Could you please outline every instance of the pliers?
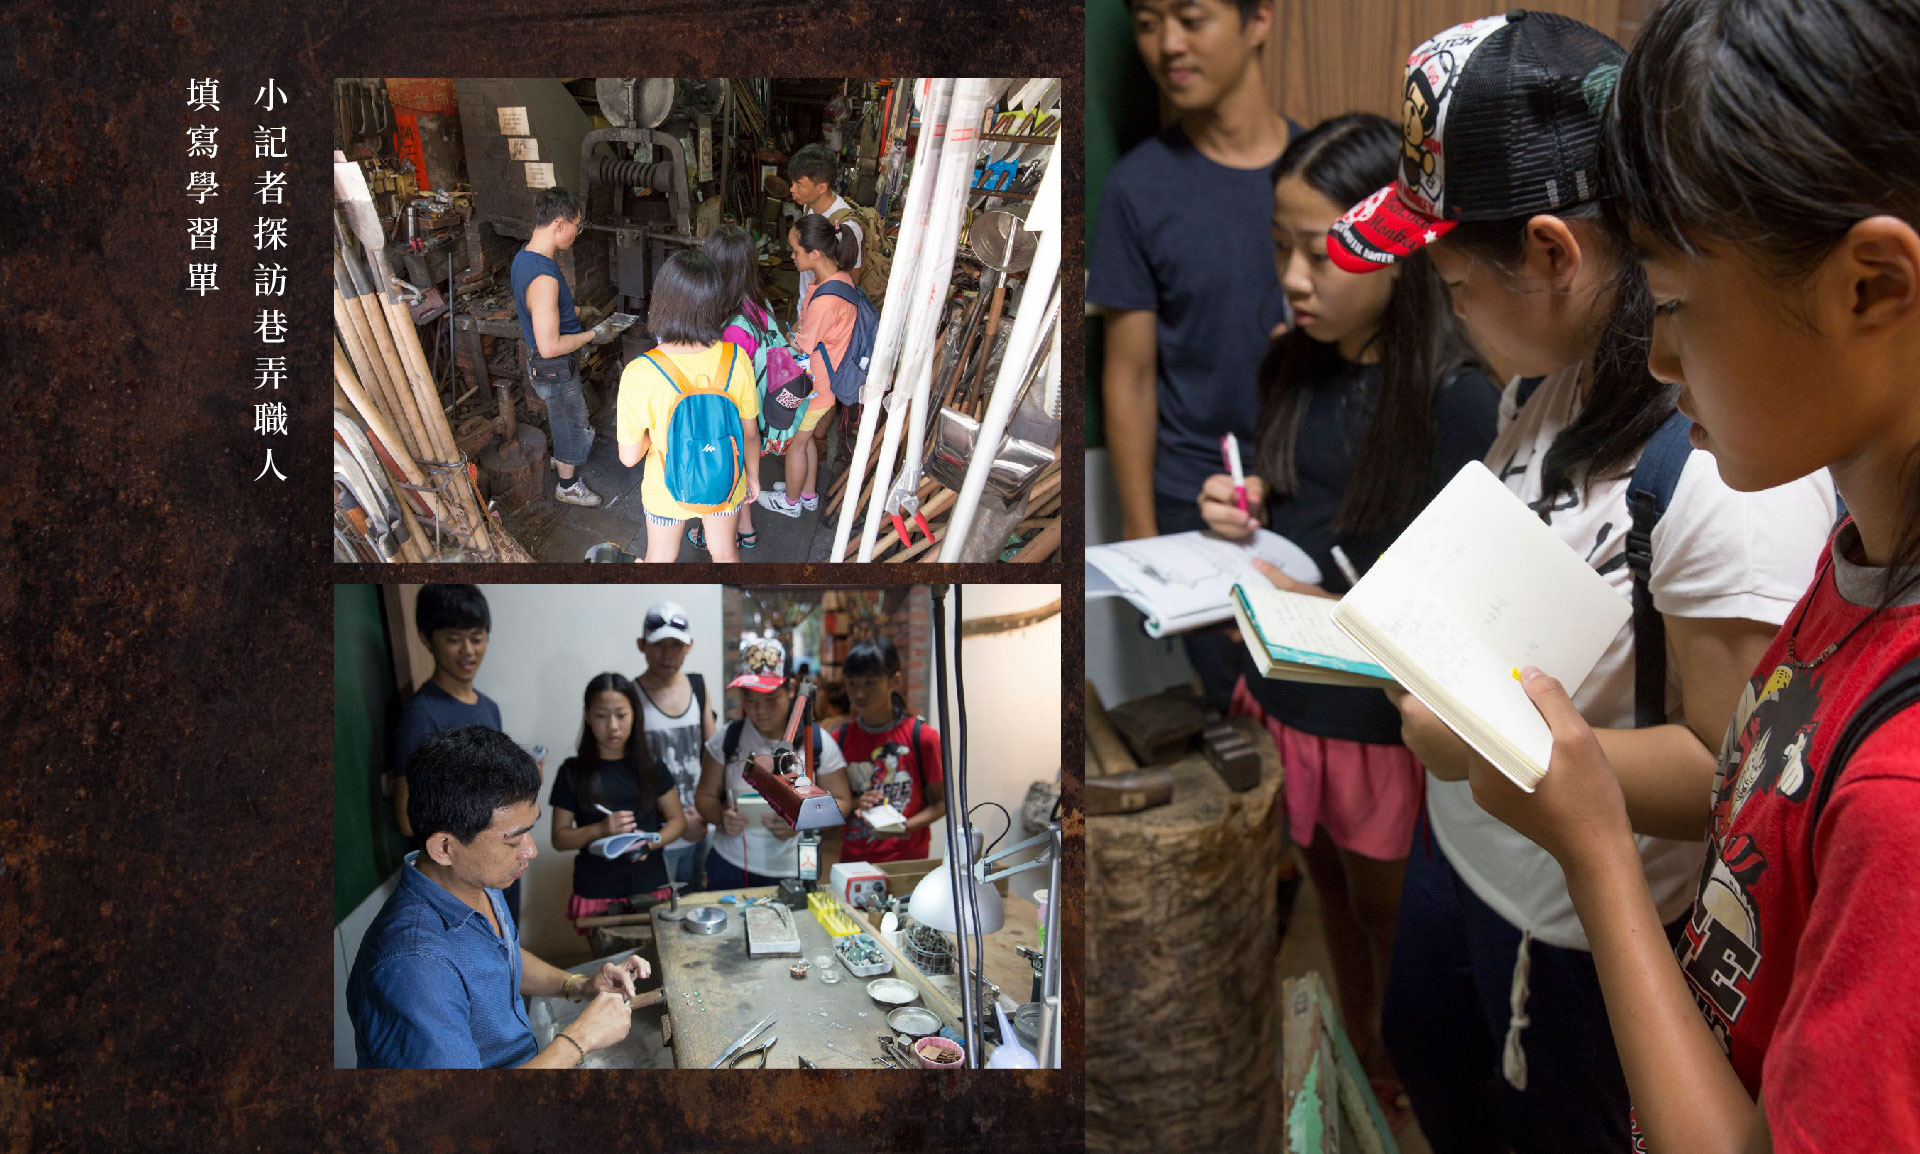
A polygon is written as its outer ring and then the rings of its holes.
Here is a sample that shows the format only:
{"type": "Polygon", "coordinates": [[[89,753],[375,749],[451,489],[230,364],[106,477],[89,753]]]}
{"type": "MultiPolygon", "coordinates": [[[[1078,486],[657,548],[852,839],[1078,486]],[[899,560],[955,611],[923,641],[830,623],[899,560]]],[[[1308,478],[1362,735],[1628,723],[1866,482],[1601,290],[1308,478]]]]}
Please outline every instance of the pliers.
{"type": "Polygon", "coordinates": [[[751,1069],[762,1069],[766,1068],[769,1051],[777,1041],[777,1036],[767,1038],[765,1042],[751,1048],[742,1051],[731,1058],[728,1064],[728,1069],[739,1069],[742,1060],[752,1055],[758,1055],[758,1063],[744,1068],[751,1069]]]}
{"type": "Polygon", "coordinates": [[[914,524],[918,526],[929,544],[933,544],[935,539],[925,515],[919,511],[919,501],[916,493],[911,489],[903,491],[897,487],[889,496],[887,509],[902,546],[911,546],[911,537],[906,518],[911,517],[914,524]]]}

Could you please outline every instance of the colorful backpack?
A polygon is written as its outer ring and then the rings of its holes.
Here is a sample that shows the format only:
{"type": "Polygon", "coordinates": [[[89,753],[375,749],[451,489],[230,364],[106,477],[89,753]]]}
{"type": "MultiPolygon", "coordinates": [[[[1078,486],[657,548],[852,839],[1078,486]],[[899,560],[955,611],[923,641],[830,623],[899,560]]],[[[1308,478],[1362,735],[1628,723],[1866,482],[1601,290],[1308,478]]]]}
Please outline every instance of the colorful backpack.
{"type": "MultiPolygon", "coordinates": [[[[642,355],[665,378],[677,395],[668,414],[666,434],[657,449],[669,497],[700,516],[729,509],[732,495],[744,476],[744,425],[740,410],[724,388],[705,382],[699,386],[691,385],[671,361],[656,349],[642,355]]],[[[738,352],[737,346],[722,342],[721,385],[731,380],[738,352]]]]}
{"type": "Polygon", "coordinates": [[[782,402],[798,397],[801,406],[811,391],[810,383],[804,381],[805,371],[794,357],[792,348],[774,316],[766,314],[767,326],[764,330],[747,311],[742,311],[729,320],[729,327],[737,325],[748,333],[756,343],[753,364],[762,399],[761,429],[783,431],[794,423],[796,405],[782,402]]]}
{"type": "Polygon", "coordinates": [[[813,289],[815,297],[830,296],[852,303],[856,310],[856,318],[845,355],[840,365],[835,365],[823,344],[817,344],[814,351],[823,358],[827,368],[833,394],[841,404],[850,405],[860,403],[860,394],[866,380],[874,347],[878,321],[878,311],[863,290],[840,281],[826,280],[813,289]]]}

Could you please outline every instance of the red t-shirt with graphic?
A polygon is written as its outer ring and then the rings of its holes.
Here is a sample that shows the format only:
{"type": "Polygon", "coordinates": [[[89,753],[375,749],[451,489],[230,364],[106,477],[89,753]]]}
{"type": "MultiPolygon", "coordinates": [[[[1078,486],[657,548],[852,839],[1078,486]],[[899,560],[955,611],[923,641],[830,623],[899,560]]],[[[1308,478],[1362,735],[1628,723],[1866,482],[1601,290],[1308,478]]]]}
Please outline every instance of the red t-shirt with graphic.
{"type": "MultiPolygon", "coordinates": [[[[880,734],[869,731],[856,720],[844,724],[833,734],[848,762],[848,782],[856,799],[868,789],[880,790],[886,801],[908,818],[924,809],[943,784],[938,733],[933,726],[912,715],[900,718],[880,734]]],[[[841,860],[873,862],[926,859],[930,845],[930,830],[922,827],[903,837],[876,834],[856,813],[843,827],[841,860]]]]}
{"type": "MultiPolygon", "coordinates": [[[[1878,595],[1876,572],[1849,565],[1838,577],[1830,556],[1742,694],[1716,776],[1709,845],[1699,891],[1676,951],[1698,1003],[1747,1090],[1763,1102],[1776,1151],[1920,1150],[1920,990],[1913,979],[1920,952],[1920,878],[1911,855],[1920,842],[1920,708],[1908,708],[1872,732],[1843,767],[1814,830],[1811,815],[1829,754],[1851,716],[1891,673],[1920,653],[1920,604],[1882,610],[1849,636],[1878,595]]],[[[1856,547],[1857,533],[1848,525],[1832,548],[1856,547]]]]}

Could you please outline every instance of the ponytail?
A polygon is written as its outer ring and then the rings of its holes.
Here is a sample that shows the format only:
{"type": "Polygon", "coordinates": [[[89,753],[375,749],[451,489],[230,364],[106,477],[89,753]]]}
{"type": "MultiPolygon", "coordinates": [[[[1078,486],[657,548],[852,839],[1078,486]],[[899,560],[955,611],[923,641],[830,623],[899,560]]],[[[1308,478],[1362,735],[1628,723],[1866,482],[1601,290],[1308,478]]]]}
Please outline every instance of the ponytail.
{"type": "Polygon", "coordinates": [[[795,228],[799,246],[809,252],[822,253],[835,264],[837,270],[850,272],[858,265],[861,249],[861,239],[857,230],[848,223],[835,224],[826,217],[818,214],[809,214],[802,217],[795,228]]]}

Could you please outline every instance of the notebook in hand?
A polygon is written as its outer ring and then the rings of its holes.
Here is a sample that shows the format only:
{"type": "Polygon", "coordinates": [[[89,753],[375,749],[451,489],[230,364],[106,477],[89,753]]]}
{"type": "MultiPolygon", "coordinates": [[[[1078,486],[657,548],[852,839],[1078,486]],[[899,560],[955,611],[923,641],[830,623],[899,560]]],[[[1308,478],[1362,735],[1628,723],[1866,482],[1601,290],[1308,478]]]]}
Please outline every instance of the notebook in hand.
{"type": "Polygon", "coordinates": [[[1395,684],[1391,674],[1374,661],[1369,654],[1332,623],[1332,611],[1338,602],[1333,599],[1277,589],[1262,578],[1233,586],[1233,611],[1244,642],[1263,677],[1283,680],[1378,688],[1395,684]]]}
{"type": "Polygon", "coordinates": [[[1551,733],[1518,680],[1518,668],[1534,664],[1574,692],[1632,615],[1629,600],[1616,590],[1481,463],[1466,465],[1333,609],[1330,618],[1468,744],[1529,793],[1546,772],[1552,745],[1551,733]]]}
{"type": "Polygon", "coordinates": [[[1091,600],[1121,596],[1145,615],[1145,630],[1152,637],[1170,636],[1227,621],[1233,614],[1230,592],[1236,581],[1265,581],[1251,565],[1255,558],[1269,562],[1291,577],[1306,584],[1319,584],[1322,575],[1316,563],[1295,543],[1262,528],[1247,543],[1233,542],[1209,533],[1195,531],[1089,547],[1085,551],[1086,596],[1091,600]]]}

